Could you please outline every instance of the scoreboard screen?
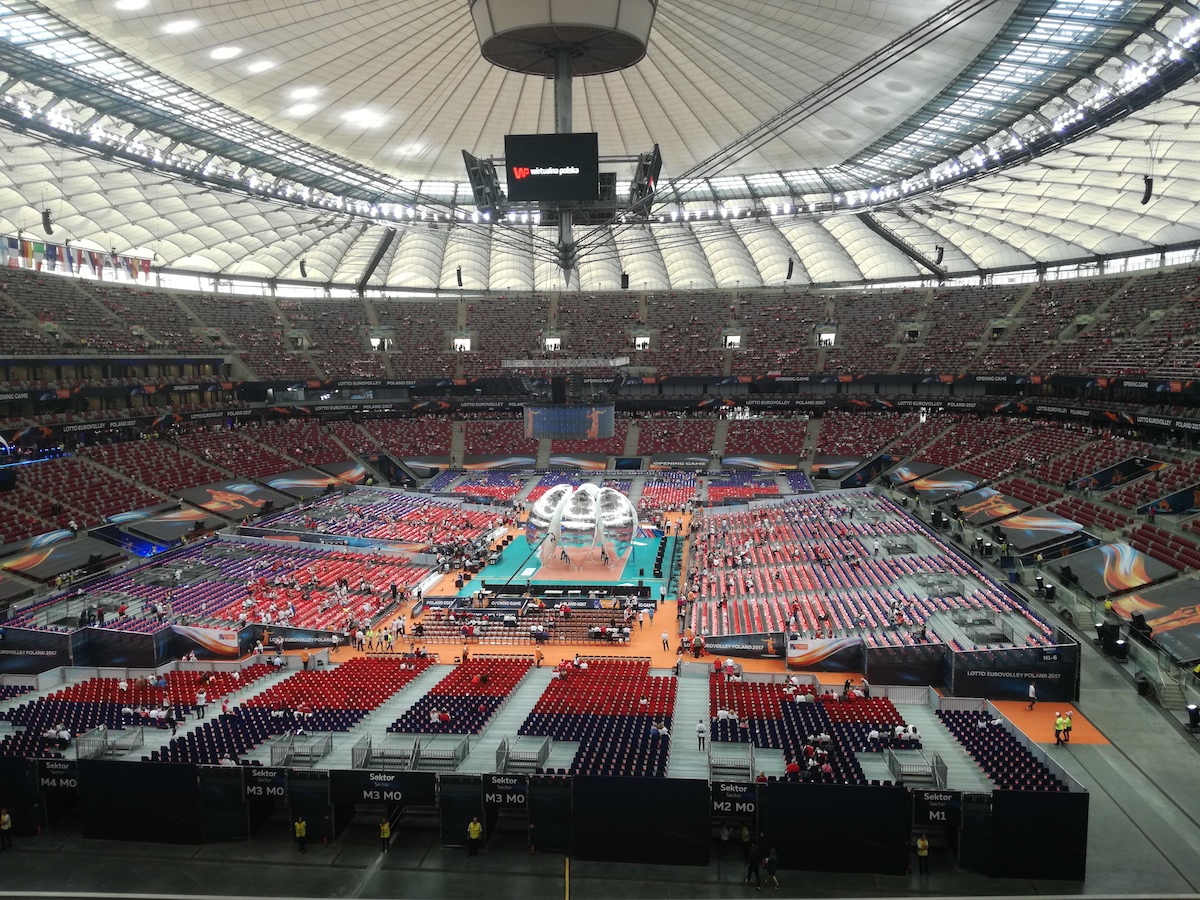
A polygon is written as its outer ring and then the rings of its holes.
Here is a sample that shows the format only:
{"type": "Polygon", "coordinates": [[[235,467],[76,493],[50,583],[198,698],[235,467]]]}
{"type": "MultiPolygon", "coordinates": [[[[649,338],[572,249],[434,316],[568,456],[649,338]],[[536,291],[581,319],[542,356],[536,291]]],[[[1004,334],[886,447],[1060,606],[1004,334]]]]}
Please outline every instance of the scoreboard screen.
{"type": "Polygon", "coordinates": [[[592,405],[562,406],[540,405],[524,407],[525,435],[527,439],[588,440],[600,440],[614,437],[614,405],[592,405]]]}
{"type": "Polygon", "coordinates": [[[566,201],[595,201],[599,199],[598,133],[579,133],[527,135],[505,135],[505,159],[508,199],[515,202],[566,201]]]}

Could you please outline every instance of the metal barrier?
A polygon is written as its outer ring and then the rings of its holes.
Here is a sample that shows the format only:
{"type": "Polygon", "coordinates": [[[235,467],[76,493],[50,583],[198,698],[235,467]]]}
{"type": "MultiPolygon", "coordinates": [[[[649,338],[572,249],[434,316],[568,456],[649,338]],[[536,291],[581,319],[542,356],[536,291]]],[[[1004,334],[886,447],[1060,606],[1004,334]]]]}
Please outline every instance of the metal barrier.
{"type": "Polygon", "coordinates": [[[509,740],[506,736],[500,742],[496,750],[496,773],[506,773],[507,771],[509,748],[509,740]]]}
{"type": "Polygon", "coordinates": [[[358,769],[362,769],[367,767],[371,760],[372,752],[372,741],[370,735],[364,735],[351,749],[351,761],[352,768],[358,769]]]}
{"type": "Polygon", "coordinates": [[[371,750],[363,766],[365,768],[388,770],[412,770],[419,754],[420,739],[410,735],[389,735],[379,747],[371,750]]]}
{"type": "Polygon", "coordinates": [[[929,705],[929,689],[923,686],[899,685],[887,685],[879,686],[871,684],[870,689],[872,697],[884,697],[894,704],[929,705]]]}
{"type": "Polygon", "coordinates": [[[291,753],[295,738],[294,734],[288,733],[283,735],[271,744],[270,751],[271,766],[283,766],[287,765],[291,757],[291,753]]]}
{"type": "Polygon", "coordinates": [[[99,759],[103,757],[107,749],[108,744],[107,735],[107,728],[102,725],[79,736],[75,739],[76,759],[99,759]]]}
{"type": "Polygon", "coordinates": [[[428,740],[423,744],[418,743],[412,768],[429,769],[439,771],[454,772],[470,753],[470,742],[468,736],[462,736],[462,739],[449,745],[441,742],[435,743],[428,740]]]}
{"type": "Polygon", "coordinates": [[[896,779],[908,781],[917,780],[927,780],[936,785],[936,779],[933,766],[920,751],[910,751],[920,755],[920,761],[912,760],[902,761],[891,748],[884,751],[885,761],[889,770],[896,779]]]}
{"type": "Polygon", "coordinates": [[[948,767],[939,753],[934,753],[931,764],[935,782],[938,788],[946,788],[948,781],[948,767]]]}
{"type": "Polygon", "coordinates": [[[755,776],[755,746],[751,743],[724,742],[710,740],[707,747],[708,763],[710,780],[751,781],[755,776]]]}

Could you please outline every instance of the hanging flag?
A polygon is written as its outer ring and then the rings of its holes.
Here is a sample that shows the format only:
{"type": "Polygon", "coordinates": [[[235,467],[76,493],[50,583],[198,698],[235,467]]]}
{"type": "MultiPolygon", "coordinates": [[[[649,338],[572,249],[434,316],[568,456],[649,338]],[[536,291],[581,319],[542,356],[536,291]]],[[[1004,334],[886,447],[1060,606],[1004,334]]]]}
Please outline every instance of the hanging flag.
{"type": "Polygon", "coordinates": [[[45,249],[46,270],[52,272],[56,270],[60,247],[57,245],[47,243],[45,249]]]}
{"type": "Polygon", "coordinates": [[[32,254],[35,270],[40,271],[45,257],[46,246],[44,242],[34,242],[32,245],[32,254]]]}
{"type": "Polygon", "coordinates": [[[88,253],[90,264],[97,278],[103,280],[104,261],[102,252],[90,251],[88,253]]]}
{"type": "Polygon", "coordinates": [[[75,259],[75,269],[80,276],[82,276],[85,263],[85,251],[81,249],[77,249],[73,251],[75,259]]]}
{"type": "Polygon", "coordinates": [[[149,281],[151,266],[151,260],[147,259],[143,259],[140,261],[141,265],[141,270],[147,282],[149,281]]]}
{"type": "Polygon", "coordinates": [[[0,239],[0,267],[7,267],[9,264],[9,248],[7,239],[0,239]]]}
{"type": "Polygon", "coordinates": [[[10,237],[5,239],[7,263],[7,267],[18,267],[20,258],[19,239],[10,237]]]}
{"type": "Polygon", "coordinates": [[[122,267],[132,280],[137,281],[137,269],[135,263],[136,261],[131,257],[121,257],[122,267]]]}
{"type": "Polygon", "coordinates": [[[31,241],[21,239],[21,254],[24,267],[28,269],[33,269],[33,245],[31,241]]]}

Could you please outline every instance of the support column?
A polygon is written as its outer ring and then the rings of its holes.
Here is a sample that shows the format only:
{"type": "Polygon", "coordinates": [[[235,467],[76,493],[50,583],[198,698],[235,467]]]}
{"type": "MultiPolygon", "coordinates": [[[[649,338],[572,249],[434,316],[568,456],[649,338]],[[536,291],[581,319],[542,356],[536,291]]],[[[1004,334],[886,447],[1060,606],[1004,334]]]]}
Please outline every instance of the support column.
{"type": "MultiPolygon", "coordinates": [[[[556,133],[563,134],[572,132],[573,128],[573,52],[566,48],[559,48],[554,51],[554,77],[555,121],[556,133]]],[[[573,238],[573,218],[571,210],[563,209],[559,212],[558,246],[560,266],[566,271],[575,267],[575,248],[573,238]]]]}

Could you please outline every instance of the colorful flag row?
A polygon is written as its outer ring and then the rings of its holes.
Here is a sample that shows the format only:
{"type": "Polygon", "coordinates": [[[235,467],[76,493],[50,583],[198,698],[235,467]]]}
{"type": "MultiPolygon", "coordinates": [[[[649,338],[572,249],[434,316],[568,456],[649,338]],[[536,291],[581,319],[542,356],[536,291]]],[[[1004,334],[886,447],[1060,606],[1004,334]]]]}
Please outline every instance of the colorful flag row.
{"type": "Polygon", "coordinates": [[[0,237],[0,265],[15,268],[21,267],[38,271],[65,270],[73,274],[85,275],[85,266],[90,268],[95,277],[102,279],[106,267],[115,271],[124,271],[132,280],[137,280],[139,273],[149,279],[151,260],[107,252],[85,250],[68,246],[14,237],[0,237]]]}

